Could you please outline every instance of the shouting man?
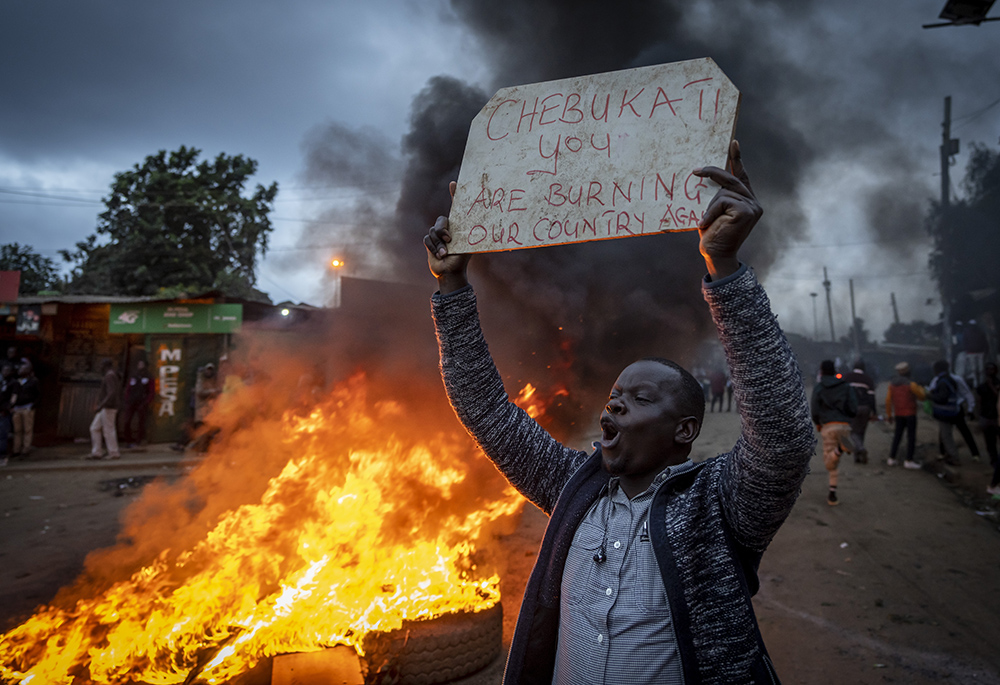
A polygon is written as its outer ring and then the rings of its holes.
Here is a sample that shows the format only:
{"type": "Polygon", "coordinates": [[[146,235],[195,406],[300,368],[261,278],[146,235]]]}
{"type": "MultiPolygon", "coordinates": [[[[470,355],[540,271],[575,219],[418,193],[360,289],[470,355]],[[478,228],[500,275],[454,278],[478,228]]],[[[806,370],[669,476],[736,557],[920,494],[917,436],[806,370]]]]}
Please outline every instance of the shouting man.
{"type": "Polygon", "coordinates": [[[814,448],[809,410],[799,370],[754,273],[738,260],[738,251],[762,213],[742,164],[737,142],[730,148],[730,172],[712,166],[694,172],[721,185],[700,223],[700,248],[709,272],[702,287],[723,343],[742,418],[742,435],[731,451],[697,464],[688,459],[706,410],[701,385],[673,361],[650,357],[627,366],[614,383],[600,420],[602,438],[591,455],[563,446],[509,400],[481,333],[475,296],[465,274],[470,256],[448,253],[448,220],[441,216],[425,238],[430,269],[440,285],[432,300],[446,390],[456,413],[490,459],[520,492],[551,516],[534,569],[528,582],[504,674],[504,683],[772,683],[777,681],[759,633],[750,598],[758,588],[757,570],[762,554],[794,505],[814,448]]]}

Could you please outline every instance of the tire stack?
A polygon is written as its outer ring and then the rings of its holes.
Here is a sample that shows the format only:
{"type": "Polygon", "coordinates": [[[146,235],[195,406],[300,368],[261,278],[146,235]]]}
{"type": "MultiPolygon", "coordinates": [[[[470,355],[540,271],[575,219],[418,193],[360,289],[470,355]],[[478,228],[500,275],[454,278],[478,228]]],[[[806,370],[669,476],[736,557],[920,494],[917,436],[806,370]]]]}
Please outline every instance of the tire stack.
{"type": "Polygon", "coordinates": [[[449,614],[428,620],[404,622],[400,629],[386,633],[373,633],[366,636],[363,644],[365,656],[360,659],[366,685],[431,685],[453,681],[483,669],[499,656],[502,646],[502,605],[498,604],[482,612],[449,614]]]}

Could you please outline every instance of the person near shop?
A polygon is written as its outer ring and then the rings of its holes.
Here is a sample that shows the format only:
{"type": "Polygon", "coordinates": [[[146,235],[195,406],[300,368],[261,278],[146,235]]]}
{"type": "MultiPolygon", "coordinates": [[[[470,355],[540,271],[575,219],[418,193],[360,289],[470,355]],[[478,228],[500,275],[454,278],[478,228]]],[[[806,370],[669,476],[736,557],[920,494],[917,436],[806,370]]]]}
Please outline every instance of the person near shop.
{"type": "Polygon", "coordinates": [[[145,360],[139,359],[136,363],[134,372],[129,376],[125,386],[122,417],[123,437],[124,441],[128,447],[133,448],[146,443],[147,418],[148,410],[154,397],[154,385],[152,377],[147,368],[145,360]]]}
{"type": "Polygon", "coordinates": [[[33,450],[33,438],[36,406],[40,399],[40,386],[37,378],[34,373],[32,363],[26,358],[22,358],[18,370],[18,377],[11,395],[11,416],[14,435],[12,453],[13,458],[27,458],[33,450]]]}
{"type": "Polygon", "coordinates": [[[11,437],[13,433],[13,425],[11,415],[11,400],[16,380],[15,371],[13,365],[7,362],[3,362],[0,372],[0,466],[6,466],[9,456],[11,437]]]}
{"type": "Polygon", "coordinates": [[[91,444],[91,451],[87,459],[120,459],[120,453],[117,435],[117,417],[121,402],[121,381],[112,361],[108,359],[103,361],[101,366],[102,380],[95,408],[95,414],[90,426],[91,444]]]}

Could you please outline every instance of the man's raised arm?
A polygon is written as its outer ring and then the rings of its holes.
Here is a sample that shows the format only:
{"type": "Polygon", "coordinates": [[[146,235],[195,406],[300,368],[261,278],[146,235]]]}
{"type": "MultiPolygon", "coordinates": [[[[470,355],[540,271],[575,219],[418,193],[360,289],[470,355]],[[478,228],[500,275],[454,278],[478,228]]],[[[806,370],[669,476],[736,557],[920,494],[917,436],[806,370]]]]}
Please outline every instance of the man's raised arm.
{"type": "Polygon", "coordinates": [[[721,486],[726,518],[739,543],[755,551],[763,551],[792,508],[806,474],[815,443],[802,377],[790,348],[772,312],[767,297],[752,271],[738,261],[738,250],[762,214],[743,166],[738,145],[734,140],[730,150],[731,173],[711,166],[696,172],[717,182],[721,187],[702,220],[700,248],[710,272],[703,289],[727,357],[742,422],[741,436],[726,462],[721,486]]]}
{"type": "Polygon", "coordinates": [[[517,489],[547,513],[551,511],[565,482],[587,454],[564,447],[509,399],[500,376],[489,353],[480,325],[475,297],[466,275],[470,255],[448,253],[448,244],[451,240],[446,218],[440,216],[424,240],[428,253],[428,264],[439,285],[439,291],[431,299],[439,346],[441,370],[447,394],[456,414],[486,454],[517,489]]]}

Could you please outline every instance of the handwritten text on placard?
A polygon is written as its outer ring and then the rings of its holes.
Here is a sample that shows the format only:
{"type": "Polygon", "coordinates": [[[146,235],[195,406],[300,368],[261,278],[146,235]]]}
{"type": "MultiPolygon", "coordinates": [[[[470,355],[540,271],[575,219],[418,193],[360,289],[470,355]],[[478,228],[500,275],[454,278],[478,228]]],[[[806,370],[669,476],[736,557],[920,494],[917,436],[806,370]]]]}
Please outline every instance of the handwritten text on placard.
{"type": "Polygon", "coordinates": [[[738,112],[740,93],[710,58],[501,89],[472,122],[450,218],[453,252],[486,252],[694,229],[718,186],[692,174],[694,169],[710,164],[724,167],[738,112]]]}

